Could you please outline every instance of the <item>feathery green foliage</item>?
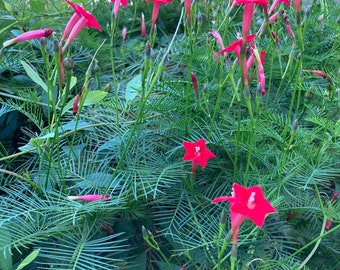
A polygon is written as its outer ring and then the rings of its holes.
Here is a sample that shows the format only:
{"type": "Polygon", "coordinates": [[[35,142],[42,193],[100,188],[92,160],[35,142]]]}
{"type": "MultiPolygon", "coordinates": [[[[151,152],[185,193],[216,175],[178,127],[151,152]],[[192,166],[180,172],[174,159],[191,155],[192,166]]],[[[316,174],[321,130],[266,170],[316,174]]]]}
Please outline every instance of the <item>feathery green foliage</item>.
{"type": "Polygon", "coordinates": [[[280,3],[276,11],[285,9],[286,19],[281,12],[276,23],[267,26],[261,5],[255,5],[250,33],[257,33],[256,39],[243,55],[248,62],[255,47],[266,52],[264,67],[266,94],[261,96],[258,82],[259,64],[255,59],[247,74],[250,93],[246,93],[244,73],[235,52],[216,54],[222,47],[209,31],[218,29],[225,47],[236,40],[242,29],[244,7],[221,1],[192,2],[190,23],[183,7],[176,1],[161,6],[155,29],[150,30],[153,2],[129,1],[127,8],[120,6],[118,18],[111,14],[114,3],[103,1],[76,1],[97,18],[103,31],[85,27],[64,52],[60,38],[73,11],[65,1],[0,1],[0,39],[1,43],[29,30],[51,28],[55,31],[48,39],[20,42],[2,49],[0,67],[0,270],[16,269],[25,258],[32,259],[25,269],[185,269],[295,269],[340,269],[339,197],[333,195],[340,191],[339,168],[340,148],[339,99],[340,25],[336,22],[340,7],[338,3],[322,0],[302,5],[300,25],[292,2],[290,7],[280,3]],[[263,228],[258,228],[247,218],[238,231],[237,260],[232,267],[235,250],[228,241],[229,216],[234,215],[226,203],[210,204],[215,197],[231,195],[233,182],[245,186],[261,186],[266,197],[278,212],[267,216],[263,228]],[[193,142],[203,138],[216,157],[204,168],[183,160],[183,141],[193,142]],[[85,196],[90,194],[106,196],[94,201],[74,200],[74,196],[85,196]],[[142,12],[144,17],[148,35],[141,37],[142,12]],[[288,34],[287,25],[291,25],[296,41],[288,34]],[[227,220],[221,225],[221,211],[226,211],[227,220]],[[71,60],[70,68],[59,58],[71,60]],[[127,36],[122,38],[123,27],[127,27],[127,36]],[[324,77],[316,75],[315,70],[324,72],[324,77]],[[59,65],[65,65],[64,78],[59,65]],[[193,84],[196,77],[198,89],[193,84]]]}

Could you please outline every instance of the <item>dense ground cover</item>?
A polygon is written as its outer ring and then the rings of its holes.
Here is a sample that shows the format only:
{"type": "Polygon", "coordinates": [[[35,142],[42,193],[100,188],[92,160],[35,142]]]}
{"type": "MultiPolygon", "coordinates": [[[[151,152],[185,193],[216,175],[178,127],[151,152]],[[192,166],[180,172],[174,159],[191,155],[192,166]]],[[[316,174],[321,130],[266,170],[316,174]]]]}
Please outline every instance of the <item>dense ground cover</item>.
{"type": "Polygon", "coordinates": [[[340,269],[340,195],[340,106],[339,90],[340,58],[340,4],[332,1],[269,1],[265,0],[205,1],[154,0],[150,1],[54,1],[50,0],[12,1],[0,0],[0,40],[2,44],[0,72],[0,269],[210,269],[340,269]]]}

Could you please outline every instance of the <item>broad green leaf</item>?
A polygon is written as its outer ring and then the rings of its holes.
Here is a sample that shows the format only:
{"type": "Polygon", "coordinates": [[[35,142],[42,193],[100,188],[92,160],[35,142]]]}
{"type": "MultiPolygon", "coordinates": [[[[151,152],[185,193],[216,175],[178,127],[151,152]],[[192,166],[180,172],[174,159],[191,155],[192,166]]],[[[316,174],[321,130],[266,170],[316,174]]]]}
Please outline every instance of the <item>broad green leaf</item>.
{"type": "Polygon", "coordinates": [[[141,74],[138,75],[133,78],[133,79],[128,82],[126,88],[125,93],[125,97],[126,103],[128,103],[134,99],[141,90],[142,88],[142,78],[141,74]]]}
{"type": "MultiPolygon", "coordinates": [[[[95,90],[93,91],[89,91],[86,97],[86,99],[84,103],[84,107],[85,106],[93,105],[98,103],[105,98],[108,93],[109,92],[99,90],[95,90]]],[[[67,103],[63,109],[62,114],[62,115],[67,111],[71,109],[75,100],[76,97],[75,97],[67,103]]]]}
{"type": "Polygon", "coordinates": [[[22,152],[28,152],[32,151],[36,149],[36,147],[30,140],[28,143],[20,147],[17,148],[22,152]]]}
{"type": "Polygon", "coordinates": [[[29,142],[26,144],[20,147],[18,147],[19,150],[23,152],[28,151],[33,151],[34,149],[38,149],[43,143],[47,138],[52,138],[56,135],[53,133],[48,133],[44,135],[43,136],[31,138],[29,142]]]}
{"type": "Polygon", "coordinates": [[[70,85],[70,89],[71,89],[75,86],[77,82],[77,78],[73,76],[71,78],[70,85]]]}
{"type": "Polygon", "coordinates": [[[8,3],[4,1],[4,4],[6,9],[9,13],[13,13],[11,12],[13,11],[11,5],[8,3]]]}
{"type": "Polygon", "coordinates": [[[25,70],[28,76],[37,84],[43,88],[45,92],[48,92],[48,88],[44,81],[41,78],[37,72],[28,64],[22,60],[21,59],[21,63],[25,70]]]}
{"type": "Polygon", "coordinates": [[[95,90],[97,91],[92,91],[88,92],[85,102],[84,101],[84,106],[86,106],[93,105],[98,103],[105,98],[108,93],[109,92],[105,91],[95,90]]]}
{"type": "Polygon", "coordinates": [[[40,249],[36,249],[38,250],[35,250],[28,255],[20,264],[17,268],[16,270],[20,270],[22,269],[33,261],[38,255],[40,251],[40,249]]]}
{"type": "Polygon", "coordinates": [[[12,255],[9,248],[11,243],[11,238],[9,230],[4,226],[3,226],[1,227],[0,228],[0,269],[5,270],[12,270],[12,255]]]}

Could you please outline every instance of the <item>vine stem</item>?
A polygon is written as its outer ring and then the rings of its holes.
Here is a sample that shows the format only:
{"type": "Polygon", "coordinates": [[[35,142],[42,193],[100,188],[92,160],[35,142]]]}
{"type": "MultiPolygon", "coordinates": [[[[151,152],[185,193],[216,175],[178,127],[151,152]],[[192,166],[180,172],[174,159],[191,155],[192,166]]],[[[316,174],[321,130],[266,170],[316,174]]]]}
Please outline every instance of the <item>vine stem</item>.
{"type": "Polygon", "coordinates": [[[14,172],[3,169],[0,168],[0,172],[3,173],[14,176],[15,177],[28,183],[33,187],[40,190],[41,192],[41,188],[37,185],[30,179],[20,175],[14,172]]]}
{"type": "Polygon", "coordinates": [[[89,89],[87,89],[88,84],[91,79],[90,77],[91,73],[91,68],[94,62],[96,55],[98,52],[102,47],[106,41],[105,39],[100,45],[96,51],[92,59],[85,76],[84,87],[84,89],[79,102],[79,106],[78,111],[76,115],[75,124],[71,141],[70,145],[69,143],[70,150],[68,154],[66,165],[66,168],[64,169],[65,173],[65,178],[67,173],[68,167],[68,165],[71,159],[71,154],[75,154],[73,147],[77,132],[80,119],[80,113],[82,109],[86,99],[89,89]]]}
{"type": "MultiPolygon", "coordinates": [[[[321,242],[322,238],[319,238],[316,243],[314,247],[310,253],[300,265],[298,268],[298,270],[302,269],[312,257],[318,248],[321,242]]],[[[325,228],[326,222],[326,219],[327,221],[326,215],[323,220],[322,228],[320,234],[321,237],[325,228]]]]}
{"type": "MultiPolygon", "coordinates": [[[[318,202],[319,200],[321,210],[324,217],[323,219],[323,223],[321,227],[321,231],[319,236],[322,236],[325,229],[327,218],[324,206],[321,198],[320,193],[316,184],[317,183],[314,183],[314,187],[316,191],[318,202]]],[[[318,248],[321,242],[322,238],[319,238],[316,243],[314,247],[307,257],[305,259],[298,268],[299,270],[303,268],[311,258],[314,254],[318,248]]]]}

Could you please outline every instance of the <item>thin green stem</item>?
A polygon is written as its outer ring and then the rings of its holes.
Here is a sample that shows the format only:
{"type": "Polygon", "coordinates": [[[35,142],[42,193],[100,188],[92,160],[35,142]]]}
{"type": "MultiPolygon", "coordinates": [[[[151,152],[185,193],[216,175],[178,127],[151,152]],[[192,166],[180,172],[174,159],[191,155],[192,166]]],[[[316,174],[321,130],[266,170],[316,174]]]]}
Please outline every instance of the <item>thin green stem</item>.
{"type": "Polygon", "coordinates": [[[116,79],[115,66],[114,55],[115,57],[114,48],[114,39],[116,35],[117,19],[112,13],[111,18],[111,23],[110,42],[110,58],[111,62],[112,80],[112,85],[115,101],[115,105],[116,123],[119,136],[121,132],[120,127],[119,111],[118,106],[119,99],[118,94],[118,88],[116,79]]]}
{"type": "MultiPolygon", "coordinates": [[[[222,259],[224,254],[227,247],[230,242],[231,238],[233,234],[233,231],[234,230],[230,229],[224,240],[222,247],[219,251],[218,253],[218,257],[217,264],[213,269],[213,270],[215,269],[220,270],[222,265],[221,265],[223,261],[222,259]]],[[[218,245],[220,244],[218,243],[217,243],[218,245]]]]}
{"type": "Polygon", "coordinates": [[[149,76],[153,76],[150,83],[147,87],[147,89],[143,89],[143,93],[140,107],[139,112],[131,130],[130,135],[127,141],[123,151],[121,155],[117,165],[107,187],[105,193],[109,193],[108,192],[115,178],[118,174],[121,167],[122,166],[131,144],[136,132],[139,125],[143,119],[145,106],[148,100],[148,98],[158,81],[163,71],[165,62],[171,47],[179,30],[181,21],[182,21],[184,8],[182,8],[181,16],[178,23],[176,30],[166,52],[163,57],[159,65],[155,74],[149,76]]]}
{"type": "Polygon", "coordinates": [[[215,265],[216,263],[214,257],[212,254],[212,253],[209,246],[210,246],[208,242],[206,242],[205,235],[203,231],[203,229],[200,222],[199,221],[196,215],[195,216],[195,211],[192,205],[190,198],[187,195],[187,201],[189,205],[192,215],[193,218],[195,223],[198,228],[198,231],[200,235],[201,239],[201,240],[203,243],[203,245],[206,250],[207,254],[208,254],[210,259],[212,260],[215,265]]]}
{"type": "Polygon", "coordinates": [[[5,170],[7,169],[1,169],[0,167],[0,172],[9,175],[16,177],[16,178],[24,181],[31,185],[34,189],[39,190],[41,192],[42,192],[41,188],[37,185],[29,178],[27,178],[16,173],[11,171],[5,170]]]}

